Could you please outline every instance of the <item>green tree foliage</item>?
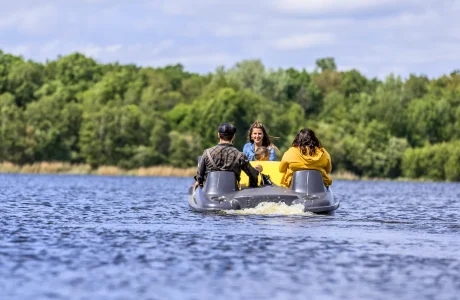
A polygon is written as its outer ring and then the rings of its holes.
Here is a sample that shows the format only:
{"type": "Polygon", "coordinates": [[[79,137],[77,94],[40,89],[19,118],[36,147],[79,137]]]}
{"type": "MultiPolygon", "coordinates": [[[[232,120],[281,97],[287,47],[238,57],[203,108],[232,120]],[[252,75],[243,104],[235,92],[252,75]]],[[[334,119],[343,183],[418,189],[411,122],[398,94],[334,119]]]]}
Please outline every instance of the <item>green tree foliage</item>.
{"type": "Polygon", "coordinates": [[[312,78],[313,82],[319,87],[323,94],[323,96],[325,96],[329,93],[333,91],[336,91],[340,89],[342,80],[342,74],[334,70],[329,70],[327,69],[322,72],[318,74],[314,74],[312,78]]]}
{"type": "Polygon", "coordinates": [[[172,166],[177,167],[191,167],[197,165],[197,161],[198,156],[202,154],[203,150],[200,146],[200,138],[196,137],[192,134],[184,133],[180,133],[176,131],[171,131],[169,135],[170,144],[168,149],[169,155],[169,161],[172,166]]]}
{"type": "Polygon", "coordinates": [[[333,71],[337,70],[337,66],[333,57],[327,57],[325,58],[317,59],[316,62],[316,67],[322,71],[320,72],[329,71],[333,71]]]}
{"type": "Polygon", "coordinates": [[[460,170],[458,166],[460,162],[460,141],[456,140],[448,143],[440,143],[432,145],[427,145],[423,147],[407,149],[404,154],[402,162],[403,175],[412,178],[425,178],[433,180],[441,180],[460,181],[460,170]]]}
{"type": "Polygon", "coordinates": [[[104,164],[115,165],[125,168],[138,167],[132,165],[131,158],[136,151],[137,146],[148,144],[150,132],[151,129],[142,127],[140,122],[142,113],[138,106],[130,104],[128,105],[120,105],[120,102],[113,101],[104,106],[98,111],[84,111],[80,135],[80,146],[82,155],[86,158],[87,162],[95,166],[104,164]]]}
{"type": "Polygon", "coordinates": [[[457,115],[457,107],[453,107],[448,99],[444,98],[438,98],[430,94],[421,99],[416,99],[410,103],[407,114],[408,123],[411,129],[408,135],[411,143],[416,146],[421,146],[426,142],[433,143],[437,143],[450,140],[453,137],[459,137],[456,133],[458,130],[458,123],[453,120],[457,115]]]}
{"type": "Polygon", "coordinates": [[[360,123],[353,137],[349,135],[344,138],[343,144],[345,153],[344,159],[347,169],[361,175],[372,177],[397,177],[401,175],[400,165],[404,151],[408,148],[408,142],[404,139],[398,138],[391,136],[390,131],[386,125],[380,122],[374,120],[366,124],[360,123]]]}
{"type": "Polygon", "coordinates": [[[347,97],[351,96],[353,94],[358,94],[366,91],[367,84],[367,80],[359,71],[355,70],[351,70],[342,74],[342,79],[340,83],[340,89],[343,94],[347,97]]]}
{"type": "Polygon", "coordinates": [[[248,89],[258,95],[262,95],[264,91],[266,76],[266,72],[265,67],[260,60],[246,60],[236,64],[235,66],[226,73],[226,77],[227,81],[235,84],[238,89],[248,89]]]}
{"type": "Polygon", "coordinates": [[[334,91],[327,95],[324,101],[324,106],[320,114],[320,118],[318,118],[324,122],[333,123],[338,123],[342,121],[346,120],[350,112],[350,108],[346,99],[344,95],[338,91],[334,91]]]}
{"type": "Polygon", "coordinates": [[[9,161],[14,163],[21,164],[33,161],[33,143],[30,139],[30,130],[25,123],[24,113],[22,109],[18,107],[15,101],[14,96],[8,93],[4,93],[0,95],[0,161],[9,161]]]}
{"type": "Polygon", "coordinates": [[[347,135],[344,139],[344,146],[346,153],[346,157],[347,169],[352,171],[357,174],[367,176],[377,176],[382,173],[386,163],[386,158],[385,153],[389,138],[389,132],[385,125],[375,120],[367,124],[362,123],[358,125],[358,127],[354,135],[347,135]]]}
{"type": "Polygon", "coordinates": [[[79,104],[75,103],[71,103],[67,104],[64,99],[60,99],[58,95],[46,96],[37,101],[30,103],[25,112],[26,123],[31,132],[31,138],[34,144],[34,161],[50,161],[54,160],[63,161],[71,161],[78,160],[78,153],[79,151],[77,143],[78,133],[81,123],[81,109],[79,104]]]}
{"type": "Polygon", "coordinates": [[[407,105],[404,103],[402,95],[403,89],[403,83],[401,78],[390,75],[386,79],[376,90],[374,94],[365,103],[361,103],[362,112],[364,112],[368,121],[376,120],[386,124],[389,129],[391,134],[397,137],[405,137],[407,134],[406,129],[407,125],[406,110],[407,105]]]}
{"type": "Polygon", "coordinates": [[[345,150],[344,143],[344,138],[347,134],[346,132],[346,128],[339,125],[321,121],[322,122],[312,122],[312,124],[307,124],[308,126],[314,130],[318,138],[323,146],[327,150],[331,157],[332,162],[333,172],[338,170],[343,171],[347,170],[346,157],[347,154],[345,150]]]}
{"type": "Polygon", "coordinates": [[[23,106],[32,101],[37,100],[35,96],[35,92],[40,88],[43,83],[44,75],[43,71],[44,67],[40,64],[29,61],[30,62],[18,63],[12,65],[7,77],[7,89],[15,96],[17,105],[19,106],[23,106]]]}
{"type": "Polygon", "coordinates": [[[8,90],[8,77],[10,73],[12,68],[18,64],[23,64],[24,62],[22,58],[23,57],[20,57],[5,53],[1,50],[0,51],[0,94],[2,94],[6,92],[12,92],[8,90]]]}
{"type": "Polygon", "coordinates": [[[333,170],[350,171],[363,176],[392,178],[400,176],[438,180],[460,181],[460,72],[456,71],[434,79],[412,74],[406,80],[391,74],[382,81],[375,78],[368,79],[357,70],[339,71],[333,57],[316,59],[316,68],[311,72],[301,69],[269,69],[259,60],[243,60],[228,69],[219,66],[213,73],[204,75],[187,72],[180,63],[159,68],[141,67],[135,65],[101,64],[79,53],[71,54],[43,64],[30,61],[0,51],[0,160],[21,164],[38,161],[60,161],[88,163],[95,167],[102,165],[115,165],[125,168],[147,167],[154,165],[170,165],[180,167],[196,166],[197,158],[204,150],[217,142],[217,126],[224,121],[237,125],[236,147],[241,149],[247,141],[247,129],[256,120],[263,121],[279,150],[278,160],[291,143],[300,128],[309,127],[316,131],[321,141],[332,156],[333,170]]]}
{"type": "Polygon", "coordinates": [[[203,141],[202,147],[208,147],[215,144],[217,135],[217,126],[223,122],[230,122],[240,129],[235,144],[238,148],[242,148],[245,141],[245,134],[242,128],[248,128],[257,116],[257,108],[261,108],[261,104],[264,99],[247,90],[243,90],[238,92],[230,88],[223,88],[219,90],[198,99],[188,106],[177,106],[170,114],[171,119],[181,120],[177,127],[180,132],[190,132],[197,136],[201,136],[203,141]],[[246,105],[246,103],[251,103],[251,105],[246,105]]]}
{"type": "Polygon", "coordinates": [[[109,102],[114,101],[123,102],[123,104],[138,104],[139,100],[144,84],[142,76],[139,76],[135,71],[127,69],[120,69],[122,70],[110,71],[103,76],[100,81],[93,85],[90,89],[86,90],[82,93],[81,98],[84,102],[98,103],[102,105],[108,104],[109,102]]]}
{"type": "Polygon", "coordinates": [[[302,71],[298,71],[295,69],[291,68],[286,70],[286,73],[289,77],[288,83],[284,89],[286,94],[286,98],[291,101],[298,103],[303,109],[306,115],[314,117],[318,113],[322,110],[321,109],[323,98],[322,91],[316,83],[312,81],[311,75],[307,73],[304,68],[302,71]]]}
{"type": "Polygon", "coordinates": [[[76,53],[59,58],[58,60],[50,62],[46,65],[48,78],[58,80],[65,85],[72,86],[76,86],[76,91],[80,91],[88,88],[92,82],[99,80],[102,74],[101,70],[101,66],[96,63],[93,59],[85,57],[85,56],[79,53],[76,53]]]}
{"type": "Polygon", "coordinates": [[[150,138],[149,143],[150,141],[150,147],[152,155],[152,160],[151,164],[167,164],[168,160],[171,142],[170,131],[171,133],[170,127],[166,120],[156,115],[154,124],[151,131],[150,138]]]}
{"type": "Polygon", "coordinates": [[[413,74],[411,74],[407,81],[404,84],[404,97],[406,101],[410,101],[413,99],[418,99],[424,97],[427,92],[428,94],[429,88],[429,79],[425,76],[417,76],[413,74]]]}

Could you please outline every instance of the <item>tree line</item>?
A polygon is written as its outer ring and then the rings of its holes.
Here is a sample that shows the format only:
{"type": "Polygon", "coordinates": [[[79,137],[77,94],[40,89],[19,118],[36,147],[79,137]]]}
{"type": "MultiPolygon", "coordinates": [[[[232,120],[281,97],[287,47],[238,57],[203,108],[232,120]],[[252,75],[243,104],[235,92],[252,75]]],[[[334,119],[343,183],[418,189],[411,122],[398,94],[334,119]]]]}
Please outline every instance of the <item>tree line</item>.
{"type": "Polygon", "coordinates": [[[411,75],[405,80],[391,74],[383,80],[367,78],[357,70],[338,71],[334,58],[328,57],[316,60],[316,68],[310,72],[293,68],[283,69],[267,69],[260,60],[244,60],[227,69],[221,66],[209,74],[188,73],[181,64],[156,68],[114,63],[102,64],[77,52],[42,64],[0,51],[0,161],[8,161],[19,165],[43,161],[56,161],[89,164],[93,167],[112,165],[127,169],[160,165],[179,167],[194,167],[203,149],[216,144],[216,127],[224,121],[234,123],[238,129],[235,145],[241,150],[247,139],[247,130],[253,121],[258,120],[264,122],[278,149],[277,160],[290,145],[298,130],[304,127],[312,128],[331,155],[334,171],[348,171],[361,176],[394,178],[399,177],[460,181],[460,70],[433,80],[424,75],[411,75]]]}

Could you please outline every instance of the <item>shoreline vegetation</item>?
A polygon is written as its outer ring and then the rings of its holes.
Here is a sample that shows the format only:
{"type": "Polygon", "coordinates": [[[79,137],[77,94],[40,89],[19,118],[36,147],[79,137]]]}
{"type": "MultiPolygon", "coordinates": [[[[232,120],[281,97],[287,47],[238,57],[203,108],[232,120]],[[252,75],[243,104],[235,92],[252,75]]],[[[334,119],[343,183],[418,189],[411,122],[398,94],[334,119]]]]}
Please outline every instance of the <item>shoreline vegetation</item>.
{"type": "MultiPolygon", "coordinates": [[[[49,174],[72,175],[91,175],[114,176],[140,176],[163,177],[193,177],[196,172],[196,167],[180,168],[165,165],[163,166],[156,166],[133,169],[128,170],[120,168],[116,166],[100,166],[94,169],[88,164],[74,164],[62,162],[37,162],[32,164],[18,165],[8,162],[0,162],[0,174],[49,174]]],[[[339,171],[331,174],[334,180],[356,180],[379,181],[431,181],[433,180],[406,178],[383,178],[359,176],[347,171],[339,171]]]]}
{"type": "Polygon", "coordinates": [[[205,149],[216,145],[216,127],[223,122],[233,123],[239,129],[233,145],[241,150],[248,141],[247,131],[255,120],[265,123],[269,134],[277,138],[275,143],[281,154],[291,147],[295,135],[303,128],[311,128],[332,157],[334,178],[410,181],[437,181],[460,182],[460,68],[432,79],[423,74],[410,74],[405,78],[392,73],[383,79],[367,77],[356,69],[339,70],[334,57],[317,58],[313,70],[292,67],[274,69],[264,65],[260,59],[242,60],[229,67],[219,66],[212,72],[205,74],[189,72],[179,63],[162,67],[139,66],[132,64],[102,63],[77,52],[41,63],[0,51],[0,162],[7,162],[0,172],[21,173],[44,173],[165,176],[189,176],[195,172],[196,159],[205,149]]]}
{"type": "Polygon", "coordinates": [[[174,176],[181,177],[194,176],[196,171],[196,167],[184,168],[178,168],[170,166],[159,166],[145,167],[127,170],[114,166],[100,166],[94,169],[88,164],[74,164],[62,162],[38,162],[30,164],[18,165],[8,162],[2,162],[0,165],[0,173],[17,174],[57,174],[80,175],[105,175],[114,176],[118,175],[133,176],[174,176]]]}

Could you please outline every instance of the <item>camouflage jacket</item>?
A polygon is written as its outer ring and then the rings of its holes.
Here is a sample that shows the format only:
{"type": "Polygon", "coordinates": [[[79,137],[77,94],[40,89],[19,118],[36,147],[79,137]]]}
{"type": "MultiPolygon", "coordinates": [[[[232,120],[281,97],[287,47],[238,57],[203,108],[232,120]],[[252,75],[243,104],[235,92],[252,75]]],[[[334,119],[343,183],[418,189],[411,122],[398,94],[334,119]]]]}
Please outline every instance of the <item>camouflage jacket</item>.
{"type": "Polygon", "coordinates": [[[231,144],[223,143],[217,145],[204,151],[198,166],[197,173],[195,179],[202,187],[206,180],[208,173],[212,171],[233,171],[235,174],[237,182],[239,182],[241,171],[243,171],[249,176],[249,186],[257,186],[259,173],[257,169],[253,168],[250,163],[248,157],[241,152],[231,144]],[[209,158],[207,152],[208,150],[213,162],[209,158]]]}

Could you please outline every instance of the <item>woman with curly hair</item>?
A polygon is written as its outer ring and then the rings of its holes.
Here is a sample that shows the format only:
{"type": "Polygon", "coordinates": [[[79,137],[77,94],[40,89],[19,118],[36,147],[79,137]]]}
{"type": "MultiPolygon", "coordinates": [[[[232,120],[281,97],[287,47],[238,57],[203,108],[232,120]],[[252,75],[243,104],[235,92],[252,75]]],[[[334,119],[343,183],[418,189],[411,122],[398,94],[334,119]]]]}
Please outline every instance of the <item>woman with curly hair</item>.
{"type": "Polygon", "coordinates": [[[284,153],[279,168],[280,173],[284,173],[280,184],[285,187],[289,187],[292,180],[293,172],[301,170],[317,170],[321,172],[324,184],[327,187],[332,184],[332,179],[329,175],[332,170],[331,158],[329,154],[319,141],[314,132],[314,131],[308,128],[304,128],[296,135],[291,147],[284,153]]]}
{"type": "Polygon", "coordinates": [[[255,153],[259,147],[267,147],[270,152],[269,160],[274,161],[276,157],[275,149],[277,149],[275,145],[271,142],[271,138],[268,134],[263,124],[259,121],[255,121],[250,127],[248,131],[248,143],[244,144],[243,153],[248,157],[250,161],[255,161],[255,153]]]}

